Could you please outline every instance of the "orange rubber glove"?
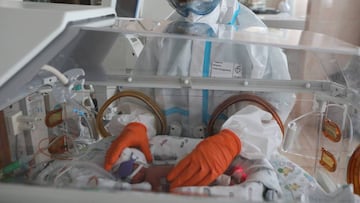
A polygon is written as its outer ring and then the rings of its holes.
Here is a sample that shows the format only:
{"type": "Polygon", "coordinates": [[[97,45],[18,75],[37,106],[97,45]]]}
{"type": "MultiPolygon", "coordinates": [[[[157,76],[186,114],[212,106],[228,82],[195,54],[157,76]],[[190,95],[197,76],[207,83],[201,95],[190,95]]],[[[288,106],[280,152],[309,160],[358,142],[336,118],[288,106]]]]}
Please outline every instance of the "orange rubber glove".
{"type": "Polygon", "coordinates": [[[235,156],[239,154],[241,149],[241,143],[239,139],[232,131],[225,129],[219,133],[205,139],[197,145],[195,149],[177,164],[168,175],[167,179],[170,183],[170,190],[171,190],[177,187],[186,186],[206,186],[213,182],[218,176],[225,172],[225,171],[231,163],[235,156]]]}
{"type": "Polygon", "coordinates": [[[126,125],[119,136],[112,142],[106,154],[104,166],[105,170],[110,171],[112,167],[116,162],[125,148],[130,147],[137,148],[144,153],[145,157],[149,163],[152,162],[152,156],[150,151],[149,142],[147,135],[146,128],[142,123],[137,122],[133,122],[126,125]]]}

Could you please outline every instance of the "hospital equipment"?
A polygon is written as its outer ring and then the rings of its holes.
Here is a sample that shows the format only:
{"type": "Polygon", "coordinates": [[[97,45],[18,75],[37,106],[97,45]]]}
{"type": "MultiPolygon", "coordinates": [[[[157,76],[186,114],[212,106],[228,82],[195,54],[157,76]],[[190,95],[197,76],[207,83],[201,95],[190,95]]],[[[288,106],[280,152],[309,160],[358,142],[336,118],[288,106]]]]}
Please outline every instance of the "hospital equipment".
{"type": "MultiPolygon", "coordinates": [[[[158,194],[123,191],[116,193],[108,193],[104,191],[95,191],[84,193],[78,190],[64,190],[53,187],[48,188],[32,185],[93,189],[122,189],[132,187],[121,182],[117,182],[104,170],[98,167],[100,156],[105,154],[101,147],[95,147],[92,143],[108,145],[108,141],[95,124],[82,120],[86,130],[77,129],[76,137],[65,135],[70,142],[77,143],[65,156],[53,156],[46,151],[51,141],[48,136],[40,137],[49,131],[44,122],[37,123],[33,129],[21,129],[19,115],[35,117],[56,109],[54,104],[61,103],[66,109],[68,104],[78,107],[83,107],[71,97],[77,90],[75,85],[70,88],[66,79],[41,69],[50,65],[63,74],[74,72],[81,73],[73,81],[77,84],[93,85],[96,92],[96,86],[116,86],[119,92],[130,90],[140,91],[150,97],[170,95],[157,95],[158,89],[175,90],[208,90],[216,92],[208,100],[224,101],[230,96],[245,93],[265,93],[263,99],[267,100],[266,94],[281,93],[290,93],[296,96],[295,104],[285,122],[282,150],[269,161],[278,173],[284,201],[305,201],[317,197],[321,198],[342,191],[351,201],[359,197],[355,195],[348,196],[351,192],[359,194],[359,127],[357,120],[360,107],[357,79],[360,52],[358,47],[324,35],[305,31],[269,29],[250,27],[244,30],[230,25],[212,25],[217,28],[211,36],[171,32],[166,29],[174,23],[170,21],[153,22],[147,19],[117,19],[113,8],[100,6],[75,6],[56,4],[25,2],[0,1],[1,46],[0,85],[0,102],[1,116],[4,128],[0,136],[2,149],[0,153],[1,166],[5,166],[28,155],[35,156],[45,151],[43,160],[30,163],[32,184],[26,184],[29,179],[25,176],[20,177],[9,174],[3,178],[0,187],[1,199],[8,202],[18,202],[22,199],[42,201],[48,200],[46,194],[51,194],[52,199],[76,198],[77,202],[85,201],[79,197],[84,196],[100,201],[139,200],[145,197],[151,201],[172,201],[207,202],[218,201],[218,197],[204,199],[168,194],[158,194]],[[290,80],[284,80],[252,78],[245,64],[214,64],[208,77],[183,75],[174,69],[172,76],[167,73],[159,75],[147,69],[139,71],[134,67],[122,66],[128,62],[111,63],[114,58],[106,56],[117,54],[111,51],[116,40],[128,41],[133,37],[144,45],[154,39],[174,40],[180,44],[185,41],[204,42],[209,41],[223,44],[256,45],[282,48],[287,55],[290,80]],[[26,38],[20,35],[24,26],[35,21],[26,38]],[[43,106],[39,102],[28,105],[33,95],[44,98],[43,106]],[[81,132],[88,136],[92,130],[94,135],[82,140],[81,132]],[[57,97],[51,93],[60,93],[57,97]],[[20,183],[14,184],[4,182],[20,183]]],[[[82,111],[63,111],[81,120],[85,115],[89,121],[97,114],[86,109],[82,111]]],[[[231,114],[231,106],[217,117],[216,122],[223,122],[231,114]]],[[[186,114],[187,106],[170,110],[176,116],[186,114]]],[[[187,122],[179,122],[175,126],[182,126],[183,132],[190,132],[187,122]]],[[[209,106],[209,112],[213,113],[217,106],[209,106]]],[[[185,96],[174,94],[174,101],[185,96]]],[[[205,130],[200,126],[192,130],[205,130]]],[[[224,202],[237,201],[226,198],[224,202]]],[[[57,134],[56,138],[61,141],[61,135],[57,134]]],[[[82,127],[77,124],[73,129],[82,127]]],[[[279,105],[272,108],[279,109],[279,105]]],[[[276,98],[281,101],[283,97],[276,98]]]]}

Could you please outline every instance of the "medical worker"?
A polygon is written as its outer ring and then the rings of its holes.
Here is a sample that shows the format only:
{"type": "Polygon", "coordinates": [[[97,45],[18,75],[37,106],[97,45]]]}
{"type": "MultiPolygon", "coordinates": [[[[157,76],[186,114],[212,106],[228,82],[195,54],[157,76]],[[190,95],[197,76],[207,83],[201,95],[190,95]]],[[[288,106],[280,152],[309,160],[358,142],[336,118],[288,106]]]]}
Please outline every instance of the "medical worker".
{"type": "MultiPolygon", "coordinates": [[[[249,160],[261,160],[269,158],[280,144],[282,137],[281,129],[270,113],[253,104],[246,105],[234,111],[222,126],[220,131],[214,135],[207,135],[203,133],[211,113],[225,98],[240,92],[222,91],[183,89],[156,89],[154,96],[156,101],[164,111],[170,124],[180,123],[181,131],[180,136],[199,137],[209,136],[201,142],[180,161],[176,165],[167,177],[172,189],[185,186],[204,186],[208,185],[224,172],[236,156],[240,155],[249,160]]],[[[272,47],[186,40],[185,39],[155,38],[146,45],[137,62],[138,71],[152,71],[157,75],[202,77],[245,78],[259,79],[286,80],[290,79],[286,57],[280,49],[272,47]]],[[[196,0],[190,1],[168,0],[169,4],[177,11],[169,19],[178,22],[188,22],[181,26],[189,26],[185,32],[195,32],[207,30],[206,34],[211,35],[215,33],[222,35],[217,29],[219,24],[227,24],[238,30],[244,30],[254,27],[266,29],[265,25],[248,9],[236,0],[196,0]],[[197,25],[206,25],[211,27],[213,32],[208,32],[208,29],[195,29],[197,25]]],[[[107,152],[104,168],[109,171],[116,162],[124,149],[128,147],[138,148],[143,152],[148,162],[153,160],[148,139],[155,135],[155,119],[149,112],[137,109],[118,116],[112,126],[114,136],[118,136],[114,141],[107,152]]],[[[282,120],[284,122],[293,106],[294,95],[285,93],[263,93],[258,95],[273,105],[282,120]]]]}

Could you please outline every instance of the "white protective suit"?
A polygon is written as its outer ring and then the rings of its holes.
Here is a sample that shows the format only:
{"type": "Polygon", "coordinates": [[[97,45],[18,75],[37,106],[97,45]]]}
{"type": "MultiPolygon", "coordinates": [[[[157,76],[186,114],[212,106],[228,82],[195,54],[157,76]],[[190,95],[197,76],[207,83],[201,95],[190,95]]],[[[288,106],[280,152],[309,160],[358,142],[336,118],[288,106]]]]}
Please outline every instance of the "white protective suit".
{"type": "MultiPolygon", "coordinates": [[[[194,41],[184,39],[162,38],[149,39],[149,43],[145,45],[143,50],[139,57],[136,66],[140,74],[144,72],[156,75],[204,77],[241,78],[286,80],[291,79],[287,67],[287,59],[281,49],[267,46],[233,44],[212,42],[194,41]]],[[[200,90],[189,90],[185,88],[183,89],[159,89],[155,90],[155,100],[164,111],[167,118],[167,123],[179,122],[183,127],[183,131],[182,136],[197,137],[204,137],[204,128],[209,120],[210,115],[220,102],[232,95],[237,94],[239,92],[200,90]]],[[[216,24],[232,24],[236,30],[245,30],[251,27],[259,27],[266,30],[264,23],[251,11],[236,0],[223,0],[210,14],[203,16],[198,16],[192,13],[186,18],[181,16],[175,12],[169,18],[169,20],[182,21],[188,21],[198,23],[208,23],[219,36],[222,32],[217,32],[217,28],[216,24]]],[[[273,105],[284,122],[293,106],[294,98],[292,94],[272,93],[263,93],[259,95],[273,105]]]]}

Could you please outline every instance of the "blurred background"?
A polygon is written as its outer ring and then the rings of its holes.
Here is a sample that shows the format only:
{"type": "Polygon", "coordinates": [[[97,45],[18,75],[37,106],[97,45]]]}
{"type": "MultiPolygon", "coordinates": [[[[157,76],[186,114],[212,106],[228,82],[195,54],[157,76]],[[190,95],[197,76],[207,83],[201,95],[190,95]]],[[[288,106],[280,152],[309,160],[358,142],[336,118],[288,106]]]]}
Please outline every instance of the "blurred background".
{"type": "MultiPolygon", "coordinates": [[[[356,45],[360,45],[360,22],[357,20],[360,19],[360,0],[270,0],[238,0],[242,3],[255,11],[259,16],[269,27],[280,28],[307,30],[326,34],[356,45]]],[[[171,13],[172,9],[165,0],[117,0],[116,5],[118,16],[123,17],[130,17],[151,18],[155,20],[160,20],[165,18],[171,13]]],[[[79,4],[100,5],[105,2],[101,0],[30,0],[30,1],[79,4]]],[[[102,0],[109,1],[111,0],[102,0]]]]}

